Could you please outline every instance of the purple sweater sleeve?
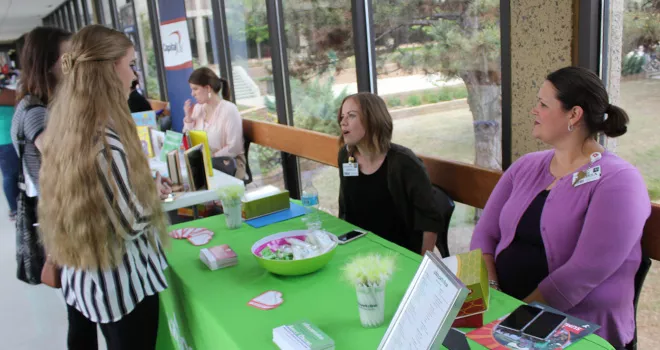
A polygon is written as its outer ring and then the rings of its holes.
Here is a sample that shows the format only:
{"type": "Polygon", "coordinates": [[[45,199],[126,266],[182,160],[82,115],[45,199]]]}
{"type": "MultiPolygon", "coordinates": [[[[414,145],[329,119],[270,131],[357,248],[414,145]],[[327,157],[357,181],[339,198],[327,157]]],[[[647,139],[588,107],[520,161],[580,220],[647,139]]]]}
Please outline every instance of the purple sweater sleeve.
{"type": "Polygon", "coordinates": [[[489,198],[482,214],[475,228],[470,246],[470,250],[481,249],[483,254],[488,254],[495,255],[495,251],[500,239],[501,235],[499,222],[502,209],[509,198],[513,188],[513,179],[517,168],[524,162],[524,157],[516,162],[503,174],[489,198]]]}
{"type": "Polygon", "coordinates": [[[592,196],[585,218],[579,240],[573,253],[566,263],[555,270],[539,284],[539,290],[548,304],[561,310],[567,310],[578,304],[593,290],[620,268],[635,246],[639,245],[645,223],[650,214],[650,202],[644,181],[637,169],[625,168],[606,179],[602,179],[592,196]]]}

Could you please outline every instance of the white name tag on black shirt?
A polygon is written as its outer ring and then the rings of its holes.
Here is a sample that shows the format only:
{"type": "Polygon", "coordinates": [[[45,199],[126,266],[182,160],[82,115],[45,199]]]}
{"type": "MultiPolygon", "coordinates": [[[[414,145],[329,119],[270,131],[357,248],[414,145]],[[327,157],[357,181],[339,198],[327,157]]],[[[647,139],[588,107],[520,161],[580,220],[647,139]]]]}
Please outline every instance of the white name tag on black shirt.
{"type": "Polygon", "coordinates": [[[346,177],[354,177],[359,176],[359,170],[358,163],[344,163],[342,164],[343,172],[343,176],[346,177]]]}

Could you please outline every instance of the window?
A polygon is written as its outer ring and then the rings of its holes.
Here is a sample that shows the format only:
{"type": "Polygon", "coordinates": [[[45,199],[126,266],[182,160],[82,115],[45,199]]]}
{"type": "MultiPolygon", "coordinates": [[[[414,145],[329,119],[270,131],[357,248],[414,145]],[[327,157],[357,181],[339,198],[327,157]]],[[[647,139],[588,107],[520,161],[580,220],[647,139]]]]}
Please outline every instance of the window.
{"type": "Polygon", "coordinates": [[[95,16],[94,11],[94,5],[92,1],[93,0],[81,0],[82,4],[83,2],[83,7],[81,7],[81,11],[84,11],[86,8],[87,14],[86,12],[87,20],[87,24],[94,24],[98,23],[95,16]]]}
{"type": "MultiPolygon", "coordinates": [[[[352,24],[351,0],[328,1],[296,0],[283,0],[283,5],[289,77],[294,126],[329,134],[339,136],[340,130],[336,117],[342,101],[347,96],[357,91],[357,81],[352,24]]],[[[302,189],[310,180],[319,192],[320,207],[334,215],[338,214],[339,177],[336,168],[305,159],[299,159],[302,189]]]]}
{"type": "Polygon", "coordinates": [[[112,21],[112,14],[111,12],[112,10],[110,6],[110,2],[106,0],[107,1],[101,1],[102,5],[103,25],[104,25],[113,29],[114,25],[112,21]]]}
{"type": "Polygon", "coordinates": [[[214,47],[213,37],[208,29],[209,22],[213,17],[210,0],[186,0],[185,4],[186,8],[187,20],[192,52],[194,68],[207,66],[218,73],[217,58],[217,53],[214,47]]]}
{"type": "MultiPolygon", "coordinates": [[[[135,15],[137,19],[137,28],[140,40],[140,49],[142,61],[142,72],[141,77],[143,80],[141,84],[142,89],[145,90],[147,96],[152,99],[159,100],[163,100],[167,97],[160,95],[160,83],[158,77],[158,70],[156,62],[156,53],[153,41],[151,26],[149,22],[149,17],[147,0],[134,0],[135,11],[135,15]]],[[[158,23],[155,27],[158,28],[158,23]]]]}
{"type": "MultiPolygon", "coordinates": [[[[228,43],[231,55],[232,81],[232,93],[243,118],[269,122],[277,123],[277,114],[275,110],[275,95],[273,81],[269,34],[266,13],[266,5],[264,1],[245,2],[241,0],[225,0],[225,8],[227,23],[228,43]]],[[[280,152],[260,145],[251,144],[248,159],[253,176],[253,183],[248,188],[257,186],[272,185],[284,189],[283,172],[280,152]]]]}
{"type": "MultiPolygon", "coordinates": [[[[658,126],[657,120],[660,104],[660,3],[656,1],[626,0],[623,6],[623,38],[620,67],[610,67],[611,71],[621,69],[620,96],[616,103],[626,111],[630,118],[627,133],[618,139],[609,140],[609,148],[638,168],[644,177],[652,201],[660,204],[660,142],[657,137],[658,126]]],[[[640,298],[637,317],[639,349],[652,349],[660,347],[660,343],[654,335],[660,324],[657,317],[660,298],[654,291],[660,288],[660,269],[654,264],[646,279],[640,298]]]]}
{"type": "Polygon", "coordinates": [[[147,86],[144,67],[145,63],[143,57],[143,47],[141,44],[141,38],[139,35],[138,26],[136,22],[136,16],[134,10],[134,3],[126,0],[115,0],[116,10],[118,17],[117,30],[121,31],[127,35],[131,40],[134,46],[135,52],[136,66],[136,70],[139,80],[139,84],[138,88],[140,92],[144,93],[147,86]]]}
{"type": "MultiPolygon", "coordinates": [[[[501,169],[501,101],[499,1],[491,0],[469,1],[465,0],[428,2],[428,6],[419,6],[418,1],[402,0],[373,0],[373,29],[375,38],[377,69],[377,92],[386,102],[394,120],[393,142],[409,147],[416,153],[464,162],[487,168],[501,169]]],[[[460,242],[451,242],[450,246],[461,246],[467,249],[474,223],[475,212],[473,208],[458,204],[452,219],[452,236],[460,237],[460,242]]]]}

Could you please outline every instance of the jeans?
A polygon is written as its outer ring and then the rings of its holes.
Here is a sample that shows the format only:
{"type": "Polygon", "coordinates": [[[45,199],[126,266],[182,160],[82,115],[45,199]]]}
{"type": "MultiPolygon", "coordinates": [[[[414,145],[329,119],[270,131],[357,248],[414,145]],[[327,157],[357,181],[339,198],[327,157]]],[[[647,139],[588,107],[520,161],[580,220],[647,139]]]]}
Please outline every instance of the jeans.
{"type": "Polygon", "coordinates": [[[6,144],[4,145],[0,145],[0,170],[2,171],[3,181],[3,188],[11,212],[15,214],[17,207],[18,186],[19,160],[15,149],[12,144],[6,144]]]}

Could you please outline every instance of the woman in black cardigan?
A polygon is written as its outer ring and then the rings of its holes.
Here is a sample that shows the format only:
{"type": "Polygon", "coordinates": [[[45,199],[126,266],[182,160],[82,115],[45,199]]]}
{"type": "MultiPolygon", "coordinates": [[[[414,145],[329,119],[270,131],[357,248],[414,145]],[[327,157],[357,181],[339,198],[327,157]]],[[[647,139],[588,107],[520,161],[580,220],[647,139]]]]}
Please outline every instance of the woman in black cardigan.
{"type": "Polygon", "coordinates": [[[338,157],[340,181],[339,206],[339,216],[348,222],[372,232],[390,241],[417,253],[423,254],[434,249],[438,232],[442,231],[444,224],[440,211],[433,199],[433,190],[429,177],[421,160],[409,149],[391,142],[393,126],[392,119],[383,100],[376,95],[369,93],[358,93],[344,99],[337,118],[343,132],[340,138],[341,146],[338,157]]]}

